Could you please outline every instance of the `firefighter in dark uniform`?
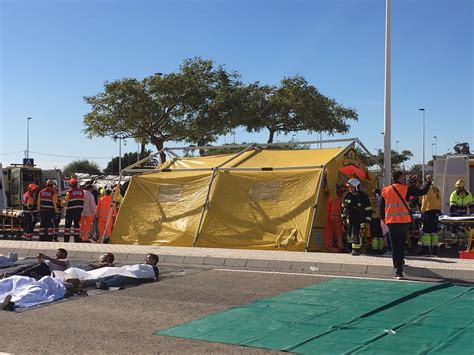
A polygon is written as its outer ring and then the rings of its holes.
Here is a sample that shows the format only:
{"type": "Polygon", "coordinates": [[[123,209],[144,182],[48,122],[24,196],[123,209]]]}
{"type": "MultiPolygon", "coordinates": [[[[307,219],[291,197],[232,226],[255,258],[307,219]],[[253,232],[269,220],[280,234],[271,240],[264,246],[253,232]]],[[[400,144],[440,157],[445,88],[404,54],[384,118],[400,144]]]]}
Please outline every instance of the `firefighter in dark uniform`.
{"type": "Polygon", "coordinates": [[[365,193],[360,190],[361,185],[358,179],[353,178],[348,181],[348,186],[349,190],[344,197],[342,203],[342,208],[341,217],[346,228],[346,233],[348,240],[352,245],[352,255],[359,255],[364,242],[364,236],[367,224],[370,224],[372,217],[372,206],[368,197],[365,193]]]}
{"type": "Polygon", "coordinates": [[[85,195],[84,191],[78,187],[78,180],[75,178],[71,178],[69,181],[69,185],[71,188],[67,193],[65,199],[66,216],[65,223],[64,238],[64,242],[69,243],[70,235],[73,234],[75,244],[80,242],[79,234],[80,228],[80,221],[84,203],[85,195]],[[71,234],[71,228],[73,224],[73,228],[71,234]]]}
{"type": "Polygon", "coordinates": [[[24,240],[32,240],[35,226],[36,222],[36,203],[35,192],[37,189],[37,185],[33,183],[28,185],[27,190],[23,195],[22,200],[23,217],[24,231],[24,240]]]}
{"type": "Polygon", "coordinates": [[[39,192],[38,197],[38,205],[40,222],[39,241],[53,241],[53,222],[55,215],[57,211],[57,196],[54,192],[54,184],[53,180],[48,180],[44,189],[39,192]]]}

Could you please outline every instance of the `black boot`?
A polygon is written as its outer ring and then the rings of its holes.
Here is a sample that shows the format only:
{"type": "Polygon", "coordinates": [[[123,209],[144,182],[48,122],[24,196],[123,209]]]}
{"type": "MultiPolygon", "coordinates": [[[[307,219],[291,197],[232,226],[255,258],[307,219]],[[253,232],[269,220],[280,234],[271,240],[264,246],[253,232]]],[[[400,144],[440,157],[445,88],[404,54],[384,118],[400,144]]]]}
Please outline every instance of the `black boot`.
{"type": "Polygon", "coordinates": [[[438,247],[436,246],[432,246],[431,251],[432,249],[432,251],[431,255],[436,256],[438,255],[438,247]]]}

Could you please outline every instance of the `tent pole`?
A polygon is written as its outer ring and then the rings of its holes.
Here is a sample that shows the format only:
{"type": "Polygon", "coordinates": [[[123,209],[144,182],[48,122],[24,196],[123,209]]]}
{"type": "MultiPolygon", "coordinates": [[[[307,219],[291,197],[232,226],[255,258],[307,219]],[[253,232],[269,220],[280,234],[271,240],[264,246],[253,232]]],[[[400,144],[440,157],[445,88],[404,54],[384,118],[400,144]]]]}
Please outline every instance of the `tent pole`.
{"type": "Polygon", "coordinates": [[[165,149],[166,148],[164,148],[159,151],[159,152],[151,154],[149,156],[142,159],[129,166],[128,166],[124,169],[121,171],[129,170],[127,169],[132,169],[136,166],[140,165],[145,162],[150,160],[156,156],[162,153],[165,149]]]}
{"type": "Polygon", "coordinates": [[[217,168],[215,168],[212,173],[210,181],[208,185],[208,188],[206,196],[205,203],[203,204],[201,213],[198,225],[196,229],[196,230],[192,246],[194,247],[197,241],[199,232],[201,228],[203,221],[205,211],[208,207],[211,188],[216,175],[217,175],[217,168]]]}
{"type": "Polygon", "coordinates": [[[324,165],[322,171],[320,175],[320,179],[317,192],[316,195],[315,203],[313,205],[313,213],[311,218],[311,222],[309,228],[306,244],[305,250],[307,253],[309,249],[309,245],[313,227],[314,220],[318,209],[318,203],[320,195],[321,190],[325,176],[325,173],[326,169],[324,165]]]}
{"type": "Polygon", "coordinates": [[[172,150],[173,149],[167,148],[163,148],[163,150],[167,152],[171,155],[176,158],[180,158],[181,157],[172,150]]]}
{"type": "Polygon", "coordinates": [[[357,142],[362,149],[369,155],[370,159],[374,161],[381,169],[382,172],[384,168],[375,158],[365,146],[359,139],[356,139],[357,142]]]}
{"type": "MultiPolygon", "coordinates": [[[[333,143],[352,142],[357,138],[343,138],[345,139],[322,140],[310,141],[295,142],[263,143],[256,143],[259,147],[278,146],[290,146],[306,144],[327,143],[333,143]]],[[[193,150],[204,149],[210,150],[217,149],[223,149],[244,148],[248,146],[247,144],[234,144],[230,145],[211,146],[179,147],[174,147],[170,149],[175,150],[184,150],[192,148],[193,150]]]]}
{"type": "Polygon", "coordinates": [[[204,205],[203,205],[199,221],[194,238],[193,243],[193,247],[196,244],[200,230],[202,226],[205,210],[209,208],[210,193],[213,182],[218,173],[218,169],[251,149],[255,148],[256,144],[254,143],[248,146],[244,149],[235,155],[231,157],[213,169],[213,172],[209,183],[206,197],[204,205]]]}

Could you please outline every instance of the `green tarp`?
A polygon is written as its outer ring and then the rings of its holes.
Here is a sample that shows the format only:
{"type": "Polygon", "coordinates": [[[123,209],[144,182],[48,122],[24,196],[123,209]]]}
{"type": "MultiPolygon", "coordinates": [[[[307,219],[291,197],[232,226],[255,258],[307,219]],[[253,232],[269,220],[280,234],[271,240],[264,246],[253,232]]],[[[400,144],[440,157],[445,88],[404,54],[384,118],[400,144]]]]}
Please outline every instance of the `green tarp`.
{"type": "Polygon", "coordinates": [[[352,353],[375,354],[407,353],[412,354],[472,354],[474,347],[474,288],[447,284],[414,283],[352,279],[334,279],[232,309],[155,333],[160,335],[301,353],[316,354],[339,354],[352,353]]]}

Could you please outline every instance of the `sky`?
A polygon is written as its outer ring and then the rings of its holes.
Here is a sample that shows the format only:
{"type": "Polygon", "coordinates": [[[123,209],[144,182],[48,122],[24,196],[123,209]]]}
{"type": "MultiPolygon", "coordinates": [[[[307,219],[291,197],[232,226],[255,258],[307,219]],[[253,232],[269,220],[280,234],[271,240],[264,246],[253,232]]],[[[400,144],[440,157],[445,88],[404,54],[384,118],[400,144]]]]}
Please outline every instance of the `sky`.
{"type": "MultiPolygon", "coordinates": [[[[323,138],[359,138],[371,152],[383,147],[384,105],[385,0],[185,0],[181,1],[121,0],[0,0],[0,97],[1,131],[0,160],[4,165],[21,162],[27,145],[27,117],[31,117],[29,128],[30,155],[41,169],[60,168],[76,159],[89,159],[103,168],[112,157],[119,155],[119,143],[107,138],[87,139],[83,133],[83,117],[90,109],[82,97],[100,93],[105,82],[125,78],[143,78],[158,72],[167,73],[177,71],[183,59],[199,56],[238,71],[245,82],[259,81],[263,84],[278,84],[281,78],[301,74],[322,93],[335,99],[344,106],[355,108],[360,116],[358,122],[352,122],[349,134],[323,138]]],[[[426,110],[425,149],[427,162],[436,147],[437,154],[444,154],[458,142],[469,142],[474,151],[474,58],[473,54],[474,0],[392,0],[392,88],[392,147],[414,152],[411,164],[422,162],[422,114],[418,109],[422,107],[426,110]]],[[[250,134],[237,130],[235,142],[266,142],[267,133],[250,134]]],[[[275,137],[277,141],[298,140],[317,140],[317,136],[302,132],[292,135],[275,137]]],[[[137,144],[129,139],[122,147],[122,153],[137,150],[137,144]]],[[[218,143],[233,142],[234,136],[219,137],[218,143]]]]}

